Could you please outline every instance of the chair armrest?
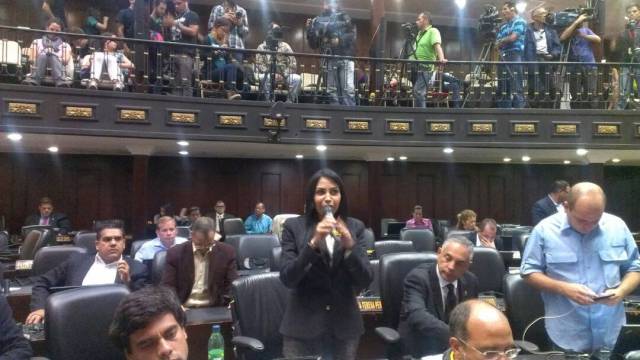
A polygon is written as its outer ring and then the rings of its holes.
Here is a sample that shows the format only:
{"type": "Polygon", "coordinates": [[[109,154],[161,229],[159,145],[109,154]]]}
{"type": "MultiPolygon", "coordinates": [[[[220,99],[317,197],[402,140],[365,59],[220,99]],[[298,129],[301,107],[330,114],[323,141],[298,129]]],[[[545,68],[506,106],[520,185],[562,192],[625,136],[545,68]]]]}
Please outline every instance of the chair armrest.
{"type": "Polygon", "coordinates": [[[234,336],[231,341],[233,345],[245,348],[255,352],[260,352],[264,350],[264,344],[259,340],[251,337],[241,336],[234,336]]]}
{"type": "Polygon", "coordinates": [[[376,327],[375,329],[375,333],[383,339],[386,343],[391,344],[398,343],[400,339],[400,336],[398,332],[394,329],[387,327],[376,327]]]}
{"type": "Polygon", "coordinates": [[[517,340],[513,342],[516,346],[526,352],[531,354],[539,351],[539,347],[535,344],[531,342],[522,340],[517,340]]]}

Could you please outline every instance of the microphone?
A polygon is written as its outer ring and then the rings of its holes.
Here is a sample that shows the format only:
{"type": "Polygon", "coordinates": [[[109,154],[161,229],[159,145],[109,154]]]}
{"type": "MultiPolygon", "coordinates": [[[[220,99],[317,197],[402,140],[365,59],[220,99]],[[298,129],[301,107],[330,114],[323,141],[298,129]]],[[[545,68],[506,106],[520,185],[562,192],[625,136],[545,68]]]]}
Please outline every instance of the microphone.
{"type": "Polygon", "coordinates": [[[324,215],[325,217],[329,217],[333,218],[333,210],[331,206],[329,205],[325,205],[323,209],[324,215]]]}
{"type": "MultiPolygon", "coordinates": [[[[335,218],[333,214],[333,209],[330,205],[326,205],[323,209],[325,219],[329,219],[335,221],[335,218]]],[[[341,234],[336,228],[334,224],[333,230],[332,228],[331,235],[335,238],[340,238],[341,234]]]]}

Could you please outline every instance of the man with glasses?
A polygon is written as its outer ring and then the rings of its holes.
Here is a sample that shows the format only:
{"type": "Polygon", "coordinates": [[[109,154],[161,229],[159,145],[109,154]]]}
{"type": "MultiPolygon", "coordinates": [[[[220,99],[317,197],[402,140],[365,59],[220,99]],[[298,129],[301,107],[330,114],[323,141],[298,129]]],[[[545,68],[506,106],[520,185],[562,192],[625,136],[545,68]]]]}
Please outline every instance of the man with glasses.
{"type": "Polygon", "coordinates": [[[564,212],[564,204],[567,199],[568,194],[570,190],[570,186],[568,182],[563,180],[555,180],[551,187],[551,190],[548,195],[536,202],[533,206],[531,211],[532,213],[532,225],[534,226],[538,224],[541,220],[558,212],[564,212]]]}
{"type": "Polygon", "coordinates": [[[423,358],[423,360],[500,360],[515,359],[521,350],[515,347],[512,332],[507,318],[499,310],[483,301],[479,300],[469,300],[460,304],[452,311],[449,323],[450,327],[449,349],[442,354],[423,358]]]}
{"type": "Polygon", "coordinates": [[[142,288],[148,282],[148,274],[146,266],[129,258],[124,258],[122,254],[125,248],[125,241],[123,223],[119,219],[96,222],[95,229],[97,234],[96,245],[97,254],[75,254],[63,263],[35,279],[31,299],[31,312],[24,323],[30,324],[43,322],[45,314],[44,308],[46,300],[52,287],[69,286],[83,286],[113,284],[126,284],[132,291],[142,288]]]}
{"type": "Polygon", "coordinates": [[[222,200],[218,200],[215,205],[215,212],[207,215],[209,217],[215,220],[216,224],[216,232],[221,235],[221,241],[224,241],[224,230],[223,225],[224,221],[231,218],[235,218],[235,216],[226,212],[226,205],[222,200]]]}
{"type": "Polygon", "coordinates": [[[419,358],[426,355],[442,353],[448,347],[450,313],[458,303],[478,296],[478,278],[472,273],[467,271],[471,263],[473,254],[473,245],[468,239],[452,237],[447,239],[439,250],[436,263],[426,263],[418,266],[407,275],[404,282],[404,292],[400,316],[399,330],[405,350],[415,358],[419,358]]]}

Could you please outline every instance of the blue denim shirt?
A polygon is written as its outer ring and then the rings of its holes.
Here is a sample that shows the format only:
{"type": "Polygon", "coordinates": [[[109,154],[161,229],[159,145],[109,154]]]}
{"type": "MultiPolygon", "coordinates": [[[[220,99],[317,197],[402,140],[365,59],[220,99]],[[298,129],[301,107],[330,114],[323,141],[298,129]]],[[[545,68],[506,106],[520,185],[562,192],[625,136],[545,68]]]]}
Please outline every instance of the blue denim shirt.
{"type": "MultiPolygon", "coordinates": [[[[146,260],[152,260],[157,252],[169,249],[163,245],[163,244],[158,237],[144,243],[136,253],[134,259],[138,261],[142,262],[146,260]]],[[[174,246],[188,241],[188,239],[181,237],[175,237],[174,242],[174,246]]]]}
{"type": "MultiPolygon", "coordinates": [[[[521,274],[526,275],[539,272],[557,280],[584,285],[599,294],[610,288],[614,288],[620,285],[622,279],[627,272],[640,272],[640,264],[637,247],[631,234],[625,223],[620,218],[607,213],[603,214],[597,226],[590,233],[583,235],[572,228],[565,213],[558,213],[541,221],[534,229],[527,243],[522,257],[521,274]]],[[[605,348],[612,349],[622,326],[626,320],[623,303],[612,306],[601,304],[582,306],[557,293],[541,292],[546,316],[556,316],[568,314],[559,318],[545,320],[546,329],[552,341],[561,348],[582,352],[591,352],[605,348]]]]}

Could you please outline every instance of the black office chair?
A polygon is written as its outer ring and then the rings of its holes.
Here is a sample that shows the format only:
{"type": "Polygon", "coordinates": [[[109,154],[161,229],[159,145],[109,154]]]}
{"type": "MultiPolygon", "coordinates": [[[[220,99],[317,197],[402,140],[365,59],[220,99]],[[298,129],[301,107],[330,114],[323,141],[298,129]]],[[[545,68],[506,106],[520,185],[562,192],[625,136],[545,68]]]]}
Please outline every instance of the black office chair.
{"type": "Polygon", "coordinates": [[[166,250],[156,252],[154,256],[151,267],[151,279],[153,285],[158,285],[161,283],[166,263],[166,250]]]}
{"type": "Polygon", "coordinates": [[[375,253],[377,258],[381,258],[385,255],[390,254],[411,252],[415,252],[415,250],[412,241],[394,240],[385,240],[383,241],[376,241],[374,244],[375,253]]]}
{"type": "Polygon", "coordinates": [[[7,251],[9,250],[9,243],[10,237],[8,232],[3,230],[4,231],[0,231],[0,252],[7,251]]]}
{"type": "Polygon", "coordinates": [[[278,330],[285,311],[289,290],[281,283],[278,272],[271,272],[242,277],[234,281],[232,285],[232,296],[234,300],[231,305],[235,331],[232,341],[235,347],[237,359],[242,360],[260,359],[269,360],[282,356],[282,336],[278,330]]]}
{"type": "MultiPolygon", "coordinates": [[[[504,276],[503,282],[506,314],[509,321],[513,334],[515,340],[520,341],[522,340],[524,330],[536,319],[545,315],[543,302],[539,291],[528,284],[521,278],[520,274],[508,274],[504,276]]],[[[544,325],[544,321],[540,320],[528,330],[525,340],[534,344],[542,351],[549,350],[551,343],[547,335],[544,325]]]]}
{"type": "Polygon", "coordinates": [[[225,219],[222,226],[223,226],[225,236],[226,240],[229,236],[246,234],[246,232],[242,218],[231,218],[229,219],[225,219]]]}
{"type": "Polygon", "coordinates": [[[274,247],[271,252],[270,265],[270,271],[274,272],[275,271],[280,271],[281,263],[282,249],[279,245],[278,247],[274,247]]]}
{"type": "Polygon", "coordinates": [[[96,252],[95,243],[97,239],[97,232],[80,232],[74,237],[73,242],[75,246],[82,247],[86,249],[88,254],[95,254],[96,252]]]}
{"type": "Polygon", "coordinates": [[[51,229],[44,229],[40,230],[32,230],[27,234],[19,251],[19,260],[33,260],[37,252],[46,245],[48,235],[50,234],[51,229]]]}
{"type": "Polygon", "coordinates": [[[366,248],[367,252],[372,251],[374,250],[375,236],[373,230],[370,228],[366,228],[363,233],[363,236],[365,240],[366,244],[366,248]]]}
{"type": "Polygon", "coordinates": [[[191,230],[189,226],[177,226],[176,228],[176,232],[177,230],[176,236],[181,237],[188,239],[189,239],[191,234],[191,230]]]}
{"type": "Polygon", "coordinates": [[[401,232],[401,240],[407,241],[411,241],[416,252],[436,252],[436,247],[435,238],[433,232],[427,229],[408,229],[401,232]]]}
{"type": "Polygon", "coordinates": [[[449,231],[448,231],[444,240],[445,240],[450,237],[454,237],[469,238],[470,234],[473,234],[474,232],[475,231],[464,230],[460,230],[454,229],[449,231]]]}
{"type": "Polygon", "coordinates": [[[113,345],[108,336],[108,330],[118,303],[130,292],[125,285],[101,285],[82,287],[53,294],[48,297],[45,306],[45,334],[50,358],[55,360],[60,359],[79,359],[110,360],[125,359],[123,351],[113,345]]]}
{"type": "Polygon", "coordinates": [[[516,249],[522,254],[524,251],[526,244],[527,241],[530,235],[530,233],[518,233],[513,239],[515,243],[516,249]]]}
{"type": "Polygon", "coordinates": [[[432,220],[432,224],[434,231],[434,235],[436,239],[436,242],[441,244],[444,240],[449,230],[450,225],[448,220],[434,219],[432,220]]]}
{"type": "Polygon", "coordinates": [[[236,257],[238,265],[238,269],[242,271],[247,270],[254,271],[269,271],[270,265],[270,260],[272,256],[272,249],[280,246],[277,236],[266,234],[244,234],[246,235],[228,237],[226,243],[234,247],[236,251],[236,257]]]}
{"type": "Polygon", "coordinates": [[[371,259],[370,262],[370,266],[372,270],[373,276],[372,280],[367,289],[362,292],[363,296],[380,296],[380,272],[379,259],[371,259]]]}
{"type": "MultiPolygon", "coordinates": [[[[387,344],[398,344],[400,337],[397,331],[404,288],[404,280],[408,273],[417,266],[424,263],[432,263],[437,261],[437,257],[435,253],[414,253],[404,253],[388,254],[380,259],[380,293],[382,304],[383,316],[386,326],[376,328],[375,331],[387,344]]],[[[398,347],[394,346],[393,352],[399,351],[398,347]]]]}
{"type": "Polygon", "coordinates": [[[35,255],[31,273],[32,276],[36,276],[41,275],[52,269],[67,260],[71,256],[75,254],[86,254],[86,249],[74,246],[53,246],[51,247],[45,247],[39,250],[35,255]]]}
{"type": "Polygon", "coordinates": [[[485,293],[502,294],[502,283],[503,277],[506,271],[503,259],[500,253],[496,250],[492,248],[482,247],[474,247],[473,260],[470,266],[469,270],[478,277],[479,287],[478,289],[480,293],[485,293]]]}
{"type": "Polygon", "coordinates": [[[132,242],[130,252],[130,257],[134,259],[136,254],[140,249],[146,242],[152,240],[150,239],[144,239],[142,240],[137,240],[132,242]]]}
{"type": "Polygon", "coordinates": [[[398,221],[394,218],[382,218],[381,221],[381,232],[382,236],[386,236],[388,232],[388,224],[392,222],[396,222],[398,221]]]}

